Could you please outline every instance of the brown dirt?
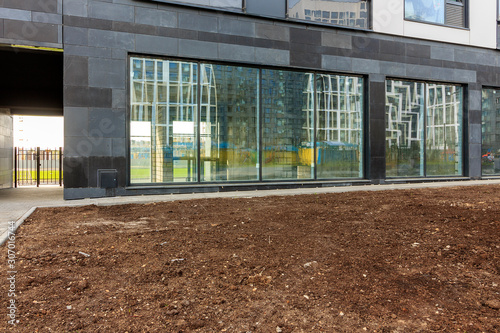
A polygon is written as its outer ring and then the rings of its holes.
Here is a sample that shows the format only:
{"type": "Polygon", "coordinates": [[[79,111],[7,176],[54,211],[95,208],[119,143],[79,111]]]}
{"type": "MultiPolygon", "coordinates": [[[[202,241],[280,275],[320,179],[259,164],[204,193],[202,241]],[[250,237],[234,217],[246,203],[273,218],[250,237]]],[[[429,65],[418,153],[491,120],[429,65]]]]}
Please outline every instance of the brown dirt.
{"type": "MultiPolygon", "coordinates": [[[[38,209],[18,231],[16,241],[16,319],[20,321],[13,327],[8,323],[6,269],[2,269],[0,292],[4,300],[0,310],[0,331],[33,332],[368,332],[500,332],[500,186],[491,186],[373,192],[365,192],[277,197],[229,199],[209,199],[139,205],[101,206],[38,209]]],[[[2,258],[7,263],[7,250],[4,244],[2,258]]]]}

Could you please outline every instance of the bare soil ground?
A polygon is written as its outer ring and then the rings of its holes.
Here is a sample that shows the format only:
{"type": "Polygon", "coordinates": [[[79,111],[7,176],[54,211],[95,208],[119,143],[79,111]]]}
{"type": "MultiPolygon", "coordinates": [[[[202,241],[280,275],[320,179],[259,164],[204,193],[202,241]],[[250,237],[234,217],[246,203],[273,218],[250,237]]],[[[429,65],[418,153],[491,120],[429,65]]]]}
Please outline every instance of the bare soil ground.
{"type": "MultiPolygon", "coordinates": [[[[16,325],[8,324],[8,289],[6,265],[2,263],[1,284],[0,331],[31,332],[500,332],[500,186],[490,186],[254,198],[194,200],[140,205],[96,206],[38,209],[18,231],[16,239],[16,325]]],[[[1,247],[3,262],[7,264],[7,247],[1,247]]]]}

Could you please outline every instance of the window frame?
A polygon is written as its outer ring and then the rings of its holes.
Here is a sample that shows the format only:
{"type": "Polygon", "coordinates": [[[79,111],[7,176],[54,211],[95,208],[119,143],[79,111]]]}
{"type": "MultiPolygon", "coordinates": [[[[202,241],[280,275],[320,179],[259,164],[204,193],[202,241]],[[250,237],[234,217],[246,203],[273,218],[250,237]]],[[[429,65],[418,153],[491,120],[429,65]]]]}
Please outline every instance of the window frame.
{"type": "MultiPolygon", "coordinates": [[[[406,17],[406,10],[407,0],[404,0],[403,4],[404,8],[403,9],[404,21],[422,23],[450,28],[466,30],[470,30],[469,25],[469,5],[470,1],[468,0],[457,1],[453,0],[443,0],[444,4],[443,17],[444,15],[444,23],[440,23],[436,22],[421,20],[409,18],[406,17]],[[447,4],[450,4],[458,6],[463,6],[464,14],[463,26],[459,26],[448,24],[447,25],[446,18],[447,4]],[[462,4],[458,5],[457,2],[462,4]]],[[[500,14],[499,19],[500,21],[500,14]]],[[[500,2],[500,0],[497,1],[500,2]]]]}
{"type": "MultiPolygon", "coordinates": [[[[485,130],[485,116],[484,100],[482,98],[481,105],[481,176],[484,178],[491,178],[500,176],[500,172],[495,172],[496,169],[493,166],[493,173],[485,173],[485,168],[483,165],[484,152],[485,134],[492,134],[491,131],[485,130]],[[484,132],[488,131],[488,133],[484,132]]],[[[488,86],[483,86],[481,90],[482,94],[486,91],[489,90],[493,92],[493,94],[500,93],[500,87],[488,86]]],[[[500,109],[496,109],[492,108],[492,109],[488,111],[494,114],[495,118],[500,119],[500,109]]],[[[494,102],[498,105],[500,101],[500,97],[496,97],[494,102]]]]}
{"type": "MultiPolygon", "coordinates": [[[[302,68],[291,68],[221,61],[213,61],[205,59],[185,58],[136,53],[129,53],[127,57],[127,65],[128,69],[127,82],[126,144],[127,154],[127,186],[133,187],[178,186],[188,185],[193,186],[201,186],[209,184],[233,184],[287,182],[340,181],[351,180],[362,180],[366,178],[368,125],[367,124],[367,75],[320,70],[313,70],[302,68]],[[258,133],[258,154],[259,178],[255,180],[208,181],[201,181],[200,166],[200,157],[201,149],[200,140],[201,106],[200,102],[201,94],[198,94],[198,103],[196,113],[196,123],[195,127],[197,140],[197,173],[194,181],[178,182],[137,182],[132,180],[131,166],[132,162],[131,145],[131,139],[132,91],[131,87],[132,81],[132,59],[171,61],[193,63],[197,65],[199,71],[202,64],[255,68],[259,70],[259,86],[258,94],[259,104],[258,117],[259,121],[257,125],[258,133]],[[360,78],[362,82],[362,103],[360,112],[361,116],[361,121],[359,149],[359,177],[320,178],[317,174],[318,166],[314,162],[314,176],[309,179],[297,178],[271,179],[264,179],[262,172],[263,140],[263,125],[264,113],[262,97],[262,70],[288,71],[314,74],[313,83],[319,75],[342,76],[348,78],[360,78]]],[[[314,146],[315,147],[318,135],[317,122],[318,117],[316,84],[314,84],[314,107],[312,111],[313,125],[312,129],[314,146]]],[[[316,149],[314,149],[313,162],[317,159],[316,149]]],[[[201,81],[198,73],[198,88],[201,81]]]]}
{"type": "MultiPolygon", "coordinates": [[[[418,176],[386,176],[386,179],[409,179],[413,178],[424,179],[440,178],[445,177],[462,177],[465,175],[466,159],[467,158],[464,154],[467,143],[466,138],[464,137],[466,122],[466,115],[467,109],[465,101],[466,99],[466,85],[458,83],[434,81],[430,80],[413,79],[397,77],[392,77],[388,76],[385,80],[386,87],[388,81],[399,81],[404,82],[419,83],[423,84],[424,95],[423,100],[423,136],[421,139],[421,143],[423,151],[423,157],[422,162],[423,174],[418,176]],[[457,175],[429,175],[427,163],[427,133],[429,128],[427,122],[429,107],[428,85],[442,85],[458,87],[462,88],[461,113],[460,122],[462,139],[461,140],[461,147],[460,147],[462,154],[460,162],[460,167],[461,173],[457,175]]],[[[384,149],[387,149],[387,133],[385,139],[384,149]]],[[[384,111],[384,118],[387,123],[387,111],[384,111]]],[[[387,98],[387,89],[385,86],[384,93],[387,98]]],[[[387,167],[387,152],[385,152],[386,164],[387,167]]],[[[387,107],[387,101],[384,106],[387,107]]],[[[386,127],[384,131],[388,131],[386,127]]]]}

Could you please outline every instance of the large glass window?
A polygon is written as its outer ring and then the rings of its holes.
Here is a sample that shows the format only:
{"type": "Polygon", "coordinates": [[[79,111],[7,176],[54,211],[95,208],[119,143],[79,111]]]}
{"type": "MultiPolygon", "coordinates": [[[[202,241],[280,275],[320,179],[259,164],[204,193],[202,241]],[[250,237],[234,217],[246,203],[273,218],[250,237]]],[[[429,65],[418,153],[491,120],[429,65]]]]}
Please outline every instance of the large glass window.
{"type": "Polygon", "coordinates": [[[424,170],[423,166],[424,156],[423,142],[424,134],[424,83],[401,81],[387,81],[386,98],[386,173],[387,177],[397,177],[404,176],[408,177],[417,176],[424,176],[424,170]]]}
{"type": "MultiPolygon", "coordinates": [[[[218,8],[222,8],[228,10],[241,11],[242,9],[242,0],[172,0],[172,2],[186,3],[196,5],[212,7],[218,8]]],[[[163,1],[161,0],[156,0],[159,1],[163,1]]]]}
{"type": "Polygon", "coordinates": [[[483,89],[482,94],[482,152],[481,150],[482,172],[483,175],[500,175],[500,89],[483,89]]]}
{"type": "Polygon", "coordinates": [[[131,124],[130,128],[131,142],[131,157],[130,161],[131,171],[131,183],[188,182],[197,180],[197,149],[196,145],[197,121],[197,75],[198,67],[196,63],[162,60],[132,58],[131,101],[131,124]]]}
{"type": "Polygon", "coordinates": [[[391,177],[442,176],[462,175],[462,126],[463,90],[461,86],[438,84],[429,84],[417,82],[388,80],[386,84],[386,176],[391,177]]]}
{"type": "Polygon", "coordinates": [[[366,0],[288,0],[288,14],[289,18],[305,20],[330,24],[354,27],[363,28],[368,28],[368,10],[369,6],[366,0]]]}
{"type": "Polygon", "coordinates": [[[205,65],[201,64],[201,129],[201,169],[202,181],[258,180],[259,175],[258,168],[258,117],[259,111],[258,91],[259,73],[258,69],[252,68],[217,65],[205,65]]]}
{"type": "Polygon", "coordinates": [[[462,175],[462,88],[458,86],[438,84],[427,84],[427,106],[426,129],[426,176],[457,175],[462,175]]]}
{"type": "Polygon", "coordinates": [[[309,179],[314,178],[312,162],[312,155],[309,150],[313,147],[314,86],[313,81],[315,76],[311,73],[306,73],[276,70],[262,70],[262,103],[263,107],[262,140],[262,161],[263,165],[262,169],[263,179],[309,179]]]}
{"type": "Polygon", "coordinates": [[[363,153],[362,149],[363,135],[362,129],[363,119],[363,78],[321,74],[316,77],[317,95],[317,178],[340,178],[345,177],[350,178],[361,177],[363,173],[363,153]]]}
{"type": "Polygon", "coordinates": [[[130,57],[130,178],[132,184],[147,183],[202,182],[353,178],[363,177],[363,79],[358,77],[245,67],[197,62],[130,57]]]}

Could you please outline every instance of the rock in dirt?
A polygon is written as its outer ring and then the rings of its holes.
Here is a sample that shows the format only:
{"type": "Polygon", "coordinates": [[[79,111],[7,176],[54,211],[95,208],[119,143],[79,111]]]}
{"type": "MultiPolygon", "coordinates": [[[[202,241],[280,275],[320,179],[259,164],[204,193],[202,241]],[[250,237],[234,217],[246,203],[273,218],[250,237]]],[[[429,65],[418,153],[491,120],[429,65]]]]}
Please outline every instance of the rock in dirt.
{"type": "Polygon", "coordinates": [[[317,261],[311,261],[313,262],[308,262],[304,264],[304,268],[308,268],[317,269],[319,265],[317,261]]]}
{"type": "Polygon", "coordinates": [[[500,309],[500,300],[488,300],[483,304],[491,308],[496,309],[500,309]]]}
{"type": "Polygon", "coordinates": [[[200,320],[192,320],[194,321],[190,321],[188,325],[190,329],[198,329],[204,327],[205,325],[204,321],[200,320]]]}
{"type": "Polygon", "coordinates": [[[75,288],[80,291],[82,291],[88,288],[88,282],[87,280],[83,280],[78,282],[75,288]]]}

